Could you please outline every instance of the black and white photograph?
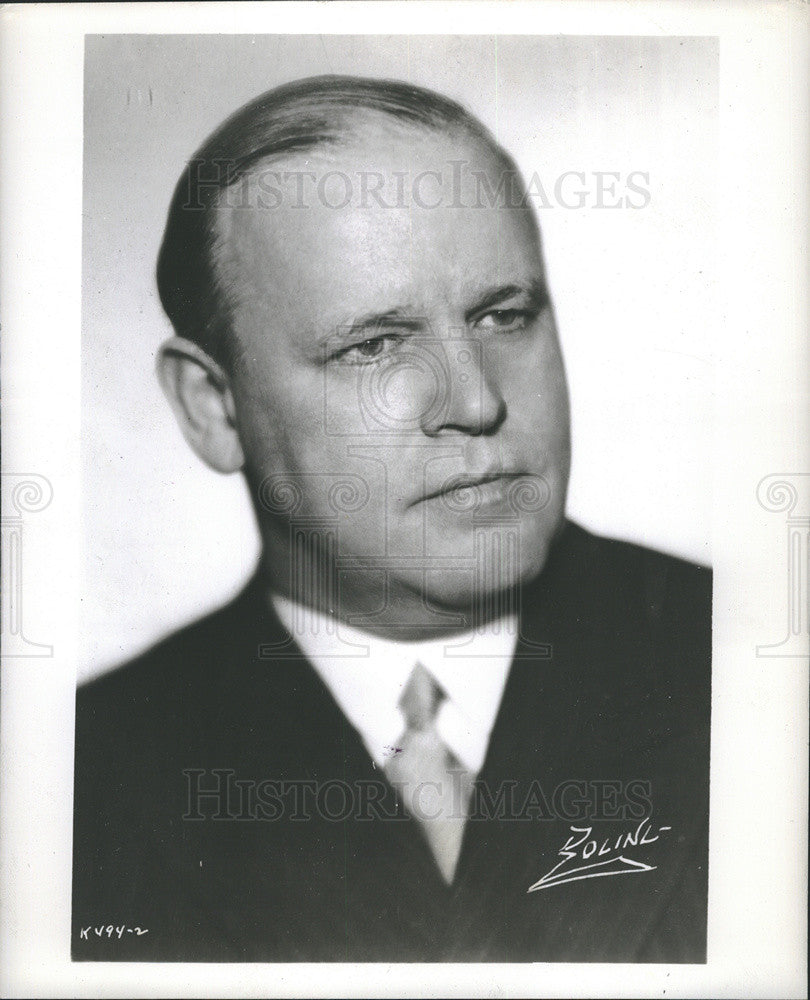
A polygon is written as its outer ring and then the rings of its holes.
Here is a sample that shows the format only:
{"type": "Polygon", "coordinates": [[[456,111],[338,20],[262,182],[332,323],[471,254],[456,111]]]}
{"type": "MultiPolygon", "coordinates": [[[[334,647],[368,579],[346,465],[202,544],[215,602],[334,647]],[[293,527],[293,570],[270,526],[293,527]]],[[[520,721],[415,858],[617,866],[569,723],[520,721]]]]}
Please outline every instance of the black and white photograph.
{"type": "MultiPolygon", "coordinates": [[[[4,461],[3,663],[45,689],[51,662],[61,662],[60,777],[69,787],[60,810],[59,950],[80,996],[126,981],[135,996],[162,990],[160,968],[211,970],[210,995],[228,995],[234,970],[288,969],[289,985],[251,978],[256,994],[329,990],[328,968],[371,985],[375,968],[427,970],[425,982],[511,995],[513,980],[535,995],[642,995],[654,980],[669,995],[722,995],[724,949],[739,946],[736,882],[760,898],[750,857],[769,857],[768,809],[729,793],[745,779],[792,789],[800,764],[792,751],[745,740],[745,717],[794,709],[807,649],[807,478],[800,463],[807,384],[785,382],[788,359],[802,356],[796,318],[788,320],[770,372],[754,359],[769,350],[730,313],[732,227],[747,228],[729,197],[729,94],[719,30],[553,31],[537,3],[522,30],[499,29],[480,4],[414,4],[421,33],[406,28],[407,4],[350,4],[274,4],[291,23],[193,22],[207,5],[176,5],[176,28],[91,19],[73,48],[71,101],[79,119],[72,143],[71,359],[60,364],[72,403],[69,485],[44,464],[4,461]],[[71,568],[50,592],[68,598],[67,644],[47,628],[46,599],[28,595],[58,514],[70,519],[71,568]],[[734,570],[743,518],[757,522],[748,553],[768,594],[760,621],[734,570]],[[767,422],[794,430],[778,460],[764,457],[767,422]],[[505,980],[537,965],[594,979],[505,980]],[[755,381],[784,388],[777,400],[741,396],[755,381]],[[728,855],[743,818],[752,854],[728,855]],[[389,31],[374,13],[385,6],[401,15],[389,31]],[[331,31],[305,24],[331,8],[331,31]]],[[[769,984],[798,997],[786,957],[769,984]]],[[[776,951],[798,958],[799,915],[776,951]]],[[[752,294],[757,269],[739,276],[740,295],[752,294]]]]}
{"type": "MultiPolygon", "coordinates": [[[[132,119],[146,119],[185,67],[235,75],[240,85],[215,90],[244,93],[246,76],[276,83],[231,113],[188,157],[168,206],[155,266],[157,296],[173,330],[157,350],[157,378],[186,443],[211,472],[239,477],[254,515],[260,550],[236,599],[80,687],[77,704],[72,955],[76,960],[705,962],[708,860],[711,576],[707,566],[594,532],[567,516],[566,497],[573,448],[568,383],[542,234],[542,212],[629,215],[617,234],[641,233],[662,178],[654,161],[665,146],[689,145],[693,183],[678,195],[699,250],[679,279],[706,288],[713,268],[710,189],[717,93],[717,48],[712,40],[360,37],[104,37],[86,42],[85,220],[88,398],[128,398],[124,379],[139,388],[138,438],[122,429],[134,411],[120,406],[101,443],[87,433],[88,464],[98,471],[128,446],[143,488],[120,506],[102,489],[92,489],[94,514],[127,565],[142,558],[114,520],[151,490],[171,492],[183,509],[182,558],[210,575],[208,536],[241,512],[222,500],[210,525],[196,518],[196,490],[154,468],[156,440],[169,452],[172,430],[143,402],[143,377],[154,377],[148,329],[133,330],[126,364],[117,351],[128,284],[153,275],[120,276],[140,235],[138,194],[157,201],[157,183],[131,182],[167,143],[144,129],[133,157],[132,119]],[[567,141],[560,114],[602,98],[613,130],[650,138],[645,154],[623,135],[603,150],[605,170],[550,172],[543,138],[553,117],[561,150],[582,167],[585,153],[567,141]],[[95,935],[96,915],[116,913],[133,931],[95,935]],[[151,68],[126,94],[112,66],[151,68]],[[355,68],[285,79],[279,65],[355,68]],[[524,169],[492,130],[519,135],[524,169]],[[372,75],[375,64],[408,66],[410,80],[372,75]],[[458,97],[496,111],[489,128],[458,97]],[[461,82],[463,68],[491,70],[461,82]],[[564,104],[552,117],[542,102],[564,104]]],[[[700,358],[665,381],[652,355],[706,341],[706,328],[681,334],[679,310],[636,359],[634,378],[657,376],[685,414],[668,466],[677,479],[677,459],[702,465],[700,358]]],[[[593,339],[611,340],[613,323],[590,297],[590,254],[578,269],[556,274],[583,299],[582,366],[593,339]]],[[[586,397],[581,407],[614,410],[600,430],[603,451],[612,451],[611,421],[628,419],[626,394],[608,383],[601,402],[586,397]]],[[[88,531],[88,580],[101,575],[105,599],[114,578],[101,533],[88,531]]],[[[600,470],[617,494],[631,486],[618,454],[600,470]]],[[[181,103],[212,103],[194,79],[181,103]]],[[[653,408],[663,434],[672,415],[662,398],[653,408]]],[[[156,596],[174,604],[177,579],[156,596]]],[[[638,384],[631,407],[645,403],[638,384]]]]}

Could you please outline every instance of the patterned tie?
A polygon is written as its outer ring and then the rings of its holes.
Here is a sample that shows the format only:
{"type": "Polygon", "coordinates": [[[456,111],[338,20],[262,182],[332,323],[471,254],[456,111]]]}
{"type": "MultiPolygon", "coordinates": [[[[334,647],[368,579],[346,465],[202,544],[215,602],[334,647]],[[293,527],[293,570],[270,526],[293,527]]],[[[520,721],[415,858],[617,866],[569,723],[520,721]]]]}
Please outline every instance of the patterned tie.
{"type": "Polygon", "coordinates": [[[443,742],[436,729],[436,718],[439,706],[445,695],[432,676],[421,664],[417,663],[398,703],[406,720],[406,728],[385,768],[389,780],[396,785],[406,810],[420,823],[444,880],[449,884],[453,880],[460,851],[474,777],[458,760],[443,742]]]}

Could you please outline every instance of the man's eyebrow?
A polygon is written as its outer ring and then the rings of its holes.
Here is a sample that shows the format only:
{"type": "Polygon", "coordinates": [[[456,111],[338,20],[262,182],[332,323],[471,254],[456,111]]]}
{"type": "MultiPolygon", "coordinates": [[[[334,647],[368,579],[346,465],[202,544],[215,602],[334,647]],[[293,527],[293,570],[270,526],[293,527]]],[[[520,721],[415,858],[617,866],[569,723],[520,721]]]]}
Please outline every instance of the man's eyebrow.
{"type": "Polygon", "coordinates": [[[528,297],[530,308],[539,310],[548,305],[550,300],[546,284],[542,279],[533,279],[524,285],[510,284],[492,289],[483,295],[465,314],[467,321],[489,309],[502,303],[516,296],[523,295],[528,297]]]}
{"type": "Polygon", "coordinates": [[[392,328],[411,330],[417,330],[423,328],[426,324],[426,319],[414,314],[411,310],[405,307],[396,307],[392,309],[378,313],[369,313],[358,317],[346,323],[338,325],[328,336],[326,340],[330,345],[344,343],[353,343],[360,339],[373,336],[392,328]]]}

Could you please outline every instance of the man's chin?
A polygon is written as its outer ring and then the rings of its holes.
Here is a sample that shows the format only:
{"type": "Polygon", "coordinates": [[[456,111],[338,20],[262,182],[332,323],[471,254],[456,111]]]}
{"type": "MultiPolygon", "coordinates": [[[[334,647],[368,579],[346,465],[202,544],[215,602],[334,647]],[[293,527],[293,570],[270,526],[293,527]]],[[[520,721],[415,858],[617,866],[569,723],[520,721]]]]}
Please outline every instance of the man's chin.
{"type": "Polygon", "coordinates": [[[493,618],[516,611],[519,607],[523,588],[529,585],[539,573],[539,569],[518,575],[506,574],[495,575],[485,582],[453,581],[449,573],[439,582],[434,583],[428,579],[425,589],[425,601],[427,606],[441,611],[468,614],[479,620],[484,610],[487,618],[493,618]]]}
{"type": "Polygon", "coordinates": [[[425,601],[431,606],[450,611],[473,612],[478,619],[482,608],[496,609],[501,607],[505,613],[519,609],[522,589],[533,582],[542,572],[548,557],[552,539],[543,539],[527,553],[514,547],[493,545],[490,552],[481,552],[474,568],[434,570],[425,573],[424,586],[425,601]]]}

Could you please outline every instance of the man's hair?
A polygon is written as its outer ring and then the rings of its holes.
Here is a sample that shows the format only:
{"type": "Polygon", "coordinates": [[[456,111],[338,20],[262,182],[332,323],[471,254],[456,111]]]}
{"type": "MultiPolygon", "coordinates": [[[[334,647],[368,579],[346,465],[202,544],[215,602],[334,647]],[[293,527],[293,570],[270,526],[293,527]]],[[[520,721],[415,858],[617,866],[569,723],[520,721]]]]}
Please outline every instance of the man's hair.
{"type": "Polygon", "coordinates": [[[192,340],[228,368],[234,360],[227,293],[216,265],[216,210],[223,192],[265,159],[298,153],[352,138],[358,111],[379,112],[404,125],[432,130],[466,133],[484,142],[509,169],[515,170],[513,161],[484,126],[457,102],[427,89],[398,81],[335,75],[327,75],[298,80],[268,91],[236,111],[203,144],[187,164],[174,191],[157,266],[157,283],[162,304],[178,335],[192,340]]]}

